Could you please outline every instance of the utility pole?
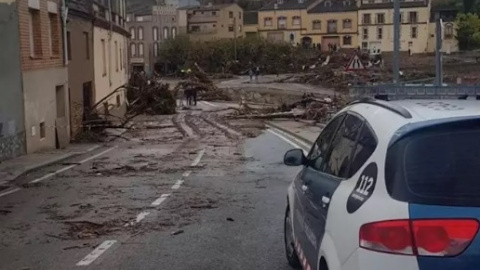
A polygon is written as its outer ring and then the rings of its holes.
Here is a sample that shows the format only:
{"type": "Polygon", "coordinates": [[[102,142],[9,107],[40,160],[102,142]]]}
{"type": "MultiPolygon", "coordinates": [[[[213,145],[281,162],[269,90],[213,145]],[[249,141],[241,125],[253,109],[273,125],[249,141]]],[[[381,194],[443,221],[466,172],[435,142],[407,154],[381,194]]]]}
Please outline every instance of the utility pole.
{"type": "Polygon", "coordinates": [[[234,15],[233,19],[234,35],[234,60],[237,61],[237,29],[236,20],[236,16],[234,15]]]}
{"type": "Polygon", "coordinates": [[[400,0],[393,0],[394,4],[394,39],[393,44],[394,42],[393,55],[393,68],[392,66],[393,74],[393,83],[395,84],[399,84],[400,82],[400,67],[399,63],[400,45],[400,34],[401,28],[400,30],[401,25],[400,18],[400,0]]]}
{"type": "Polygon", "coordinates": [[[438,11],[435,15],[436,29],[435,38],[436,36],[435,57],[435,86],[440,87],[443,85],[443,73],[442,54],[441,50],[442,48],[442,21],[440,17],[440,13],[438,11]]]}

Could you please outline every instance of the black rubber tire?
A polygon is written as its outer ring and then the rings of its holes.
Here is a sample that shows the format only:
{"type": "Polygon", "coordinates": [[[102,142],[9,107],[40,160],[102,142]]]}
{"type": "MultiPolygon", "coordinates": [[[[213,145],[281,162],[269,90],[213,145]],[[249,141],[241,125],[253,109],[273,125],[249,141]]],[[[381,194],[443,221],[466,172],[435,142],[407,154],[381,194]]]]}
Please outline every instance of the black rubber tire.
{"type": "Polygon", "coordinates": [[[294,244],[293,231],[293,227],[291,223],[290,216],[290,210],[288,206],[287,206],[285,215],[284,220],[284,242],[287,260],[289,265],[293,268],[296,269],[301,269],[301,264],[297,255],[294,244]],[[287,235],[291,233],[290,237],[287,235]]]}

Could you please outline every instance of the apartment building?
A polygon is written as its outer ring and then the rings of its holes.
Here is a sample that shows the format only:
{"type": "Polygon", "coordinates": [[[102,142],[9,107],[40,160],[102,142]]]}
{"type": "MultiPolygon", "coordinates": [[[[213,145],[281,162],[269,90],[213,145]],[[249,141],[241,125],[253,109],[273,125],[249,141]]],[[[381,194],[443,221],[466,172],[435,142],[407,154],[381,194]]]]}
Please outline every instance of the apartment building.
{"type": "Polygon", "coordinates": [[[325,0],[310,8],[307,12],[309,21],[306,24],[306,32],[302,33],[302,44],[308,45],[313,43],[316,46],[320,45],[322,50],[327,50],[333,46],[340,48],[357,48],[358,44],[358,24],[357,5],[355,0],[325,0]]]}
{"type": "MultiPolygon", "coordinates": [[[[389,52],[393,51],[394,28],[393,25],[393,3],[389,1],[379,0],[360,0],[358,14],[358,22],[359,41],[362,49],[373,51],[389,52]]],[[[405,0],[400,3],[401,10],[400,23],[401,21],[400,32],[400,51],[406,51],[410,50],[413,53],[426,53],[429,36],[430,12],[430,0],[405,0]]]]}
{"type": "Polygon", "coordinates": [[[17,0],[19,28],[20,53],[24,104],[24,116],[26,135],[26,147],[27,153],[35,152],[40,150],[64,147],[69,141],[68,75],[66,65],[66,56],[62,45],[63,39],[60,6],[61,0],[17,0]]]}
{"type": "Polygon", "coordinates": [[[21,69],[21,62],[19,34],[19,17],[17,11],[17,5],[16,1],[5,1],[0,4],[0,18],[5,18],[0,25],[0,32],[5,42],[0,42],[0,74],[0,83],[1,87],[0,96],[0,162],[4,160],[18,156],[25,152],[25,131],[24,116],[23,95],[21,69]]]}
{"type": "Polygon", "coordinates": [[[150,12],[146,14],[128,14],[127,17],[128,27],[131,37],[129,44],[129,61],[133,69],[138,71],[143,70],[150,74],[155,69],[155,65],[158,61],[160,46],[160,44],[170,38],[175,38],[178,34],[178,21],[177,6],[174,2],[168,4],[153,6],[150,12]]]}
{"type": "Polygon", "coordinates": [[[94,16],[93,25],[93,47],[95,90],[93,97],[93,104],[101,102],[103,111],[108,111],[108,113],[119,116],[124,115],[126,108],[125,100],[126,96],[124,91],[116,91],[126,84],[128,79],[127,58],[126,50],[128,45],[129,33],[126,29],[126,17],[125,0],[94,0],[93,5],[93,12],[94,16]]]}
{"type": "Polygon", "coordinates": [[[311,24],[307,11],[308,10],[320,2],[319,0],[277,0],[269,3],[258,11],[258,30],[261,36],[270,40],[288,42],[294,44],[299,44],[302,40],[302,34],[307,32],[308,25],[311,24]]]}
{"type": "Polygon", "coordinates": [[[234,3],[232,4],[222,4],[216,5],[208,4],[205,6],[188,6],[179,9],[182,10],[186,10],[187,20],[187,33],[191,40],[200,41],[204,41],[229,38],[239,38],[244,37],[243,20],[243,9],[238,5],[234,3]]]}
{"type": "Polygon", "coordinates": [[[435,53],[435,48],[436,40],[435,36],[436,30],[436,22],[435,20],[437,12],[442,20],[442,52],[449,54],[453,52],[459,52],[459,46],[458,41],[455,37],[457,34],[456,16],[460,11],[454,8],[432,8],[430,15],[429,30],[428,42],[427,47],[427,52],[431,53],[435,53]]]}

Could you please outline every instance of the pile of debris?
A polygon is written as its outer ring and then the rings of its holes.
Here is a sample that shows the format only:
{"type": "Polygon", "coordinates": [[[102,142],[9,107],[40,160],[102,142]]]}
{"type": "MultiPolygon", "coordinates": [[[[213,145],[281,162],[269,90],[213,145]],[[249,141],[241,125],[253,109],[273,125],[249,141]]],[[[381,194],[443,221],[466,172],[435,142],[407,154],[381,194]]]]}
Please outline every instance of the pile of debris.
{"type": "Polygon", "coordinates": [[[197,92],[200,99],[208,101],[211,100],[224,100],[228,101],[232,99],[229,96],[215,85],[215,84],[197,63],[195,63],[195,69],[186,75],[186,79],[180,81],[174,89],[175,95],[180,91],[184,91],[189,89],[197,92]]]}
{"type": "Polygon", "coordinates": [[[170,89],[169,84],[163,84],[155,82],[150,82],[149,84],[143,85],[140,87],[133,87],[128,89],[128,94],[127,94],[129,101],[128,116],[144,114],[153,115],[174,114],[176,111],[176,99],[174,93],[170,89]]]}
{"type": "Polygon", "coordinates": [[[239,108],[229,108],[234,109],[234,113],[227,116],[227,118],[240,119],[264,119],[287,118],[292,118],[296,119],[300,118],[317,122],[326,122],[335,114],[344,107],[349,102],[341,96],[335,96],[332,98],[317,98],[312,95],[304,95],[301,100],[300,100],[288,105],[284,104],[276,108],[269,107],[263,108],[253,108],[244,101],[242,100],[239,105],[239,108]]]}

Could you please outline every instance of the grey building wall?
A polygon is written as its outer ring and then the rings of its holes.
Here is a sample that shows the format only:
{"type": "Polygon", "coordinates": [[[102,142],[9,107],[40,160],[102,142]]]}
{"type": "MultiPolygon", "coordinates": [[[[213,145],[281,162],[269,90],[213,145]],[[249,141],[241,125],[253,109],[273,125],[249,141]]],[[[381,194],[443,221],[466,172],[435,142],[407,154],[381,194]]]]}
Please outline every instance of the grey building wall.
{"type": "Polygon", "coordinates": [[[0,42],[0,73],[0,161],[14,157],[24,153],[25,149],[24,114],[23,105],[23,96],[20,64],[19,39],[19,32],[17,10],[15,1],[3,1],[0,5],[0,32],[4,42],[0,42]]]}

